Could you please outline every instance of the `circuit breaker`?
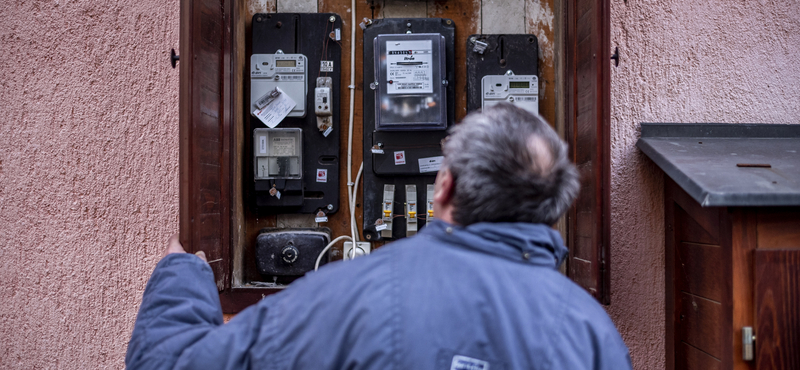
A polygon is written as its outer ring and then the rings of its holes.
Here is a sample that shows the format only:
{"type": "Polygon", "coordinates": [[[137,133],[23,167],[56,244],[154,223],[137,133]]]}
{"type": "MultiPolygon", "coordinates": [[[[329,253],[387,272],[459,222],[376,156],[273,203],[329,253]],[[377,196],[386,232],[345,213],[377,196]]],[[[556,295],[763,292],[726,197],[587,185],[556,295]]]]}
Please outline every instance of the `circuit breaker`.
{"type": "Polygon", "coordinates": [[[427,190],[435,181],[435,176],[443,162],[441,143],[454,121],[454,22],[449,19],[425,18],[421,19],[378,19],[365,21],[364,26],[364,173],[363,178],[364,200],[364,237],[368,240],[396,239],[412,235],[425,226],[428,216],[432,217],[432,201],[427,190]]]}
{"type": "Polygon", "coordinates": [[[339,176],[340,118],[341,34],[342,20],[338,15],[329,13],[273,13],[254,15],[252,23],[252,53],[249,59],[250,83],[246,85],[245,93],[249,93],[248,118],[245,131],[252,145],[245,145],[245,168],[252,169],[244,172],[245,206],[254,207],[257,214],[283,214],[290,213],[327,214],[336,212],[339,207],[339,176]]]}

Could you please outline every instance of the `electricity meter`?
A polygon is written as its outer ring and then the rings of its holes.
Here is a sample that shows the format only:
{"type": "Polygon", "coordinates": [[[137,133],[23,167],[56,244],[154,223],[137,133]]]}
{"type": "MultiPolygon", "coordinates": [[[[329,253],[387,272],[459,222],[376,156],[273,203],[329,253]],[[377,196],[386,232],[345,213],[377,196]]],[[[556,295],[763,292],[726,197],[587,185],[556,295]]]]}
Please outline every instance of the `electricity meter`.
{"type": "Polygon", "coordinates": [[[482,87],[482,109],[486,108],[502,102],[506,102],[516,106],[534,114],[538,114],[538,77],[535,75],[513,75],[511,72],[504,75],[487,75],[483,77],[481,81],[482,87]]]}
{"type": "Polygon", "coordinates": [[[375,81],[371,86],[375,91],[376,131],[396,130],[444,130],[447,126],[447,111],[446,88],[447,82],[445,72],[446,58],[444,36],[438,33],[421,33],[417,34],[382,34],[373,39],[374,47],[375,81]]]}
{"type": "Polygon", "coordinates": [[[255,180],[278,179],[302,179],[302,130],[298,128],[260,128],[254,130],[254,175],[255,180]]]}
{"type": "Polygon", "coordinates": [[[287,117],[305,117],[306,113],[307,79],[307,57],[302,54],[285,54],[279,50],[274,54],[252,54],[251,59],[251,103],[250,112],[262,109],[267,101],[266,97],[278,87],[296,103],[295,107],[288,113],[287,117]]]}

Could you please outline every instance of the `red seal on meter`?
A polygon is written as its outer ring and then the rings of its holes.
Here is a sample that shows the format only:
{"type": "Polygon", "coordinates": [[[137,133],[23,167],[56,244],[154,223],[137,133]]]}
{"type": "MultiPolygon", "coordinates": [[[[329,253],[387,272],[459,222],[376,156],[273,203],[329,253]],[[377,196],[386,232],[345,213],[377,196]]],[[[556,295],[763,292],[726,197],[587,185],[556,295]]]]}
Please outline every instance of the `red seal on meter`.
{"type": "Polygon", "coordinates": [[[317,169],[316,182],[327,182],[327,169],[317,169]]]}
{"type": "Polygon", "coordinates": [[[395,153],[394,151],[395,165],[402,165],[406,164],[405,154],[404,151],[396,151],[395,153]]]}

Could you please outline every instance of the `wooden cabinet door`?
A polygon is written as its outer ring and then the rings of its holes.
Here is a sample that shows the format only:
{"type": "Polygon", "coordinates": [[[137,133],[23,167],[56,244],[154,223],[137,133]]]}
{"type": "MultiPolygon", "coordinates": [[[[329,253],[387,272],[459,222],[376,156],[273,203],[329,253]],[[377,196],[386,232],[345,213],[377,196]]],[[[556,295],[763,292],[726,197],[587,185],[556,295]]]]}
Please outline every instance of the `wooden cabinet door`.
{"type": "Polygon", "coordinates": [[[180,192],[180,240],[187,252],[204,251],[215,276],[216,283],[220,291],[230,287],[230,163],[230,124],[231,120],[230,57],[231,41],[230,26],[231,0],[181,0],[180,43],[180,192]]]}
{"type": "Polygon", "coordinates": [[[566,139],[570,146],[571,156],[581,174],[581,193],[569,213],[568,224],[568,245],[570,249],[568,264],[568,275],[602,303],[610,304],[610,256],[610,154],[609,133],[610,110],[609,93],[610,89],[609,16],[609,0],[569,0],[567,4],[566,65],[567,92],[566,139]]]}
{"type": "Polygon", "coordinates": [[[755,356],[757,369],[761,370],[772,369],[800,369],[800,249],[785,249],[781,250],[765,249],[755,250],[755,291],[756,327],[755,356]]]}

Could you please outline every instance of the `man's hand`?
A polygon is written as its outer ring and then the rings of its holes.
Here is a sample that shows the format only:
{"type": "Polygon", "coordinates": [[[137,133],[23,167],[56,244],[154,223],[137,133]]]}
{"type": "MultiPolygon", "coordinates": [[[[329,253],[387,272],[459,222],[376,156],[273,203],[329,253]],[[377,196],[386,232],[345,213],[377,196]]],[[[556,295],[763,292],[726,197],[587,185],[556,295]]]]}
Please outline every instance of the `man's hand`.
{"type": "MultiPolygon", "coordinates": [[[[179,234],[176,233],[171,236],[168,241],[168,245],[162,254],[162,258],[163,258],[170,254],[175,253],[186,253],[179,240],[179,234]]],[[[199,251],[194,254],[206,262],[207,262],[206,254],[202,251],[199,251]]]]}

